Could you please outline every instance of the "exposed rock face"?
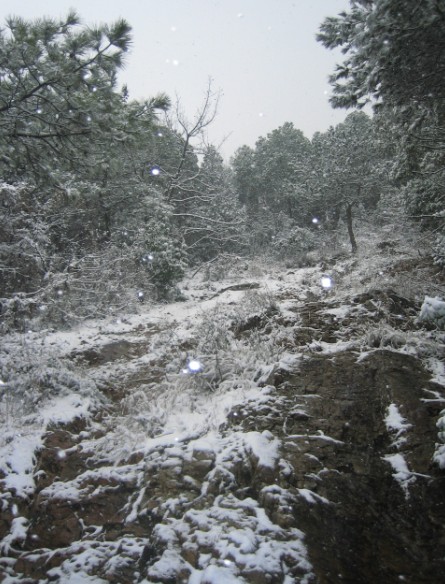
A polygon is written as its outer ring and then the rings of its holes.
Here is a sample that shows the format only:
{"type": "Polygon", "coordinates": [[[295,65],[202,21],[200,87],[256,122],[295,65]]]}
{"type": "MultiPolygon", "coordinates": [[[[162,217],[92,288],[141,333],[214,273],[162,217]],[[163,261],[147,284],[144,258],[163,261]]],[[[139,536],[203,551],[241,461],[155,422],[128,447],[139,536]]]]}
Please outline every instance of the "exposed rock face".
{"type": "Polygon", "coordinates": [[[294,395],[310,416],[307,421],[291,421],[286,424],[287,438],[283,436],[284,448],[289,449],[285,458],[294,470],[287,480],[300,492],[295,509],[296,523],[305,533],[310,556],[318,582],[344,581],[349,582],[438,582],[443,568],[443,547],[442,532],[445,519],[444,476],[431,464],[437,430],[435,425],[440,408],[439,404],[421,402],[429,396],[425,390],[437,390],[416,358],[380,349],[357,362],[357,356],[348,351],[331,356],[312,357],[302,364],[300,372],[281,383],[280,388],[288,395],[294,395]],[[411,424],[404,443],[399,449],[393,445],[393,437],[383,422],[388,406],[395,403],[401,405],[404,418],[411,424]],[[398,482],[390,475],[395,472],[385,457],[401,452],[407,461],[409,472],[400,476],[398,482]],[[310,489],[310,495],[301,497],[302,489],[310,489]],[[318,497],[326,499],[330,503],[323,503],[318,497]]]}
{"type": "MultiPolygon", "coordinates": [[[[237,324],[235,333],[240,340],[253,331],[268,336],[278,328],[286,329],[286,335],[276,339],[296,357],[291,365],[279,362],[254,376],[260,392],[230,409],[223,424],[207,434],[168,440],[161,435],[148,448],[137,442],[125,458],[112,465],[108,456],[97,456],[96,445],[105,441],[110,427],[105,410],[97,413],[95,420],[50,428],[36,457],[36,492],[25,501],[11,494],[0,524],[4,559],[0,561],[0,581],[34,584],[71,582],[72,574],[88,574],[88,582],[120,584],[196,582],[305,583],[388,583],[435,584],[443,581],[445,565],[445,473],[433,462],[438,430],[436,424],[444,404],[444,387],[434,382],[418,356],[399,349],[407,343],[407,331],[415,331],[416,305],[392,292],[378,290],[351,298],[347,309],[327,298],[295,307],[295,320],[275,310],[237,324]],[[27,522],[26,537],[12,536],[17,516],[27,522]]],[[[130,359],[140,355],[126,342],[106,353],[88,353],[85,357],[90,366],[103,365],[121,356],[130,359]]],[[[125,391],[117,388],[116,403],[107,410],[120,407],[125,391]]],[[[133,370],[128,373],[131,388],[137,375],[133,370]]]]}

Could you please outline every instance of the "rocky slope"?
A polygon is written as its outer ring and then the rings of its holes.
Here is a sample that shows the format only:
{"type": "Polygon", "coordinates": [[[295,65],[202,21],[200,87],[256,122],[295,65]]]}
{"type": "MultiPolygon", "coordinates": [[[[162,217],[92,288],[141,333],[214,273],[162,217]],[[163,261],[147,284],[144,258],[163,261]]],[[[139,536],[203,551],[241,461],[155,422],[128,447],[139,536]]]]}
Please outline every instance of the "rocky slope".
{"type": "Polygon", "coordinates": [[[406,242],[382,232],[371,244],[369,238],[357,257],[324,258],[324,263],[300,270],[241,265],[233,278],[219,283],[196,275],[187,285],[188,300],[175,305],[141,308],[141,314],[85,325],[69,332],[37,332],[6,338],[2,361],[2,411],[6,424],[0,438],[1,538],[0,581],[6,584],[83,583],[321,583],[442,583],[445,553],[445,452],[438,432],[445,427],[444,332],[418,318],[423,297],[439,295],[445,289],[435,267],[417,253],[418,241],[406,242]],[[333,287],[324,291],[319,284],[322,274],[331,276],[333,287]]]}

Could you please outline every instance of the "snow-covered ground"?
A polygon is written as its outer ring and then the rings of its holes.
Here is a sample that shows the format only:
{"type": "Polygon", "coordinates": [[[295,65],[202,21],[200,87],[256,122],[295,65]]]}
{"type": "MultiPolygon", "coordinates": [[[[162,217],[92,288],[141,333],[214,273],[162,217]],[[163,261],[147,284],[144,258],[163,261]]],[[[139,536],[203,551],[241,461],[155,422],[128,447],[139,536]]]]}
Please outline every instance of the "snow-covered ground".
{"type": "MultiPolygon", "coordinates": [[[[0,437],[0,505],[13,515],[10,531],[0,544],[5,555],[25,542],[30,519],[22,515],[16,500],[29,500],[37,489],[36,458],[48,427],[82,418],[88,421],[81,447],[92,452],[98,466],[69,480],[55,480],[40,492],[40,497],[68,501],[79,501],[98,477],[139,485],[138,493],[125,510],[125,522],[134,522],[146,499],[145,482],[149,467],[176,477],[193,461],[211,461],[211,471],[199,485],[192,476],[182,478],[196,488],[195,501],[183,500],[180,494],[165,499],[159,512],[166,518],[154,528],[153,538],[166,550],[152,566],[146,579],[133,580],[141,582],[165,581],[169,574],[180,574],[186,555],[193,556],[206,545],[213,553],[201,554],[187,581],[194,583],[245,582],[239,572],[290,571],[285,584],[297,581],[287,566],[298,566],[299,582],[312,582],[314,573],[306,550],[304,533],[290,523],[287,529],[270,520],[258,500],[215,491],[217,485],[234,480],[231,470],[238,461],[253,460],[262,471],[286,465],[280,456],[281,443],[270,431],[223,431],[225,422],[246,407],[273,408],[279,398],[270,380],[275,370],[297,371],[301,359],[311,353],[332,354],[352,348],[360,361],[378,345],[409,354],[421,354],[435,382],[444,386],[445,378],[438,345],[438,332],[366,325],[361,336],[348,337],[348,321],[353,315],[378,312],[382,307],[353,304],[353,297],[371,288],[405,288],[405,293],[418,302],[429,296],[420,318],[431,320],[434,306],[444,311],[436,290],[428,290],[428,282],[410,282],[410,288],[394,269],[394,258],[377,253],[369,242],[355,258],[346,256],[333,263],[325,262],[314,267],[294,269],[263,263],[235,266],[223,281],[205,280],[201,272],[181,283],[187,300],[167,305],[140,305],[140,313],[87,322],[66,331],[34,331],[5,337],[1,354],[0,408],[3,421],[0,437]],[[316,339],[296,349],[293,330],[301,324],[300,312],[323,302],[322,314],[327,321],[346,325],[335,342],[316,339]],[[213,501],[202,508],[199,502],[214,492],[213,501]],[[133,454],[138,453],[140,464],[127,464],[133,454]],[[189,509],[179,517],[175,511],[179,506],[189,509]],[[332,284],[326,287],[326,276],[332,284]]],[[[119,544],[84,538],[81,548],[47,576],[57,581],[73,584],[83,582],[107,582],[94,574],[94,563],[112,562],[119,544]]],[[[403,416],[403,404],[390,404],[383,419],[394,448],[385,458],[407,496],[414,476],[399,449],[409,432],[410,424],[403,416]]],[[[261,497],[273,497],[284,514],[294,504],[288,492],[272,485],[264,488],[261,497]]],[[[136,556],[149,540],[119,541],[128,559],[136,556]]],[[[297,495],[311,504],[330,504],[309,489],[299,489],[297,495]]],[[[445,447],[439,440],[435,456],[436,464],[445,468],[445,447]]],[[[4,584],[21,581],[6,561],[4,584]]],[[[337,441],[321,432],[301,438],[337,441]]],[[[412,252],[400,245],[399,260],[412,257],[412,252]]],[[[445,427],[443,417],[438,420],[439,438],[445,427]]],[[[424,397],[443,401],[442,394],[424,397]]],[[[60,447],[60,459],[70,455],[60,447]]]]}

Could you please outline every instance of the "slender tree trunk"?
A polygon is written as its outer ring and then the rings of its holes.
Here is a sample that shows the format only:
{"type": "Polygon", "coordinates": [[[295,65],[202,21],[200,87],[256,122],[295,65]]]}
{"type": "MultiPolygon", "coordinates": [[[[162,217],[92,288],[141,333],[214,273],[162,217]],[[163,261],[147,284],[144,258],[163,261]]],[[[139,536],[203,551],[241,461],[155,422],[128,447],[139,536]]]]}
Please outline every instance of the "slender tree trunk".
{"type": "Polygon", "coordinates": [[[346,219],[348,232],[351,245],[351,250],[354,254],[357,252],[358,248],[357,244],[353,230],[352,219],[352,208],[354,204],[354,202],[350,203],[347,203],[346,210],[346,219]]]}

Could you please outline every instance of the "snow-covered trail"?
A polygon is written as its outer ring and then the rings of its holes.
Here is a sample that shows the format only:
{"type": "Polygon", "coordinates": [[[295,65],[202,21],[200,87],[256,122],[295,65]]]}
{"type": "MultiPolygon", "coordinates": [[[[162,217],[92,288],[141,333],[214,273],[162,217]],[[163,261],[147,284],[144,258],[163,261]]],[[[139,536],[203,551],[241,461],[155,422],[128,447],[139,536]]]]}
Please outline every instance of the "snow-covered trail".
{"type": "MultiPolygon", "coordinates": [[[[9,562],[0,565],[8,584],[18,584],[32,573],[40,584],[50,582],[104,584],[111,582],[148,584],[178,580],[201,584],[272,581],[284,584],[315,582],[323,532],[317,530],[330,516],[340,523],[346,508],[342,495],[354,480],[371,472],[362,455],[377,438],[383,447],[367,454],[376,469],[390,480],[383,483],[403,505],[423,482],[433,480],[425,469],[435,445],[419,463],[409,450],[416,428],[411,414],[423,406],[438,409],[443,398],[440,386],[409,361],[419,353],[427,355],[431,373],[440,384],[438,339],[414,328],[414,302],[374,287],[390,288],[397,276],[393,259],[370,252],[310,268],[283,270],[273,266],[213,282],[197,277],[182,282],[188,300],[167,305],[140,305],[139,313],[83,323],[67,331],[32,332],[7,339],[9,355],[19,343],[21,356],[29,361],[20,374],[40,388],[35,401],[21,412],[19,402],[12,402],[7,427],[0,437],[1,504],[8,527],[1,546],[9,562]],[[425,401],[404,393],[404,377],[399,389],[387,391],[394,379],[387,373],[411,365],[425,401]],[[381,385],[367,389],[366,385],[376,367],[380,371],[381,385]],[[321,277],[330,276],[335,286],[324,290],[321,277]],[[12,558],[19,556],[21,571],[16,570],[12,558]],[[200,365],[196,368],[187,367],[192,358],[200,365]],[[377,420],[375,429],[363,420],[377,420]],[[376,400],[366,398],[378,391],[376,400]]],[[[351,547],[345,544],[343,569],[347,574],[351,547]]],[[[370,495],[358,480],[357,502],[370,495]]],[[[376,495],[380,506],[388,499],[386,493],[376,495]]],[[[334,540],[332,552],[344,543],[334,540]]],[[[437,436],[434,426],[427,436],[437,436]]]]}
{"type": "MultiPolygon", "coordinates": [[[[39,499],[58,505],[73,505],[89,496],[89,483],[96,481],[142,485],[126,503],[125,522],[131,524],[143,514],[149,492],[147,474],[156,473],[165,484],[156,512],[167,519],[159,523],[152,537],[167,550],[150,569],[148,582],[161,581],[170,573],[180,573],[184,561],[181,548],[175,545],[178,534],[188,530],[188,545],[199,549],[207,532],[218,545],[219,560],[205,559],[189,573],[190,582],[244,581],[239,575],[240,566],[249,571],[277,571],[286,565],[309,578],[311,571],[301,533],[298,529],[285,530],[267,517],[262,506],[255,500],[228,494],[218,497],[199,512],[200,502],[212,497],[213,490],[235,480],[234,468],[255,464],[256,472],[272,472],[279,459],[279,441],[269,431],[220,431],[232,413],[236,422],[236,408],[269,406],[274,401],[273,388],[256,381],[276,360],[281,350],[269,354],[270,362],[264,359],[268,351],[257,346],[269,342],[266,338],[236,339],[230,324],[234,314],[239,321],[266,313],[274,291],[282,286],[282,281],[265,276],[251,289],[246,282],[224,282],[203,291],[202,284],[187,284],[190,296],[200,296],[184,302],[148,308],[142,305],[139,314],[107,321],[89,322],[67,331],[27,334],[26,343],[40,342],[42,352],[49,351],[58,359],[76,357],[84,375],[98,387],[108,386],[108,416],[97,418],[101,399],[94,390],[91,397],[85,395],[53,397],[27,430],[27,440],[14,440],[2,460],[9,473],[6,488],[29,498],[39,486],[34,471],[36,453],[44,447],[47,424],[64,424],[80,416],[91,421],[93,431],[86,428],[79,446],[83,452],[90,453],[88,465],[95,470],[85,470],[70,480],[54,478],[39,494],[39,499]],[[125,347],[139,345],[137,354],[114,352],[98,362],[84,361],[83,355],[103,355],[107,348],[122,342],[125,347]],[[184,369],[184,343],[202,359],[202,371],[193,373],[184,369]],[[164,370],[160,377],[149,377],[159,362],[164,370]],[[184,486],[179,479],[188,465],[190,474],[184,486]],[[135,456],[144,462],[135,465],[127,464],[135,456]],[[131,385],[130,389],[113,394],[114,389],[131,385]],[[134,376],[144,379],[135,384],[134,376]]],[[[94,541],[84,541],[84,572],[67,560],[52,574],[70,583],[76,572],[87,578],[89,566],[99,561],[100,553],[94,541]]],[[[16,545],[27,538],[29,524],[24,519],[20,533],[11,534],[10,543],[16,545]]],[[[72,448],[58,451],[59,460],[70,459],[72,448]]],[[[289,357],[283,367],[292,364],[289,357]]]]}
{"type": "MultiPolygon", "coordinates": [[[[96,346],[109,343],[111,339],[116,340],[124,335],[128,337],[139,336],[140,330],[149,328],[154,325],[162,329],[174,326],[176,334],[179,337],[202,317],[204,313],[226,306],[241,304],[249,293],[254,292],[272,296],[288,288],[300,291],[301,302],[307,298],[307,292],[311,290],[315,294],[320,292],[320,284],[316,280],[317,276],[321,277],[321,271],[319,267],[290,271],[286,278],[287,282],[283,282],[283,274],[277,270],[276,275],[264,274],[258,277],[241,280],[232,278],[215,283],[204,282],[199,278],[186,279],[182,284],[186,289],[187,300],[165,304],[141,304],[138,314],[125,314],[121,317],[86,321],[65,331],[47,332],[44,338],[45,345],[54,349],[60,356],[67,355],[81,347],[96,346]],[[309,286],[302,283],[309,280],[313,281],[309,286]]],[[[33,333],[29,332],[29,338],[33,339],[33,333]]],[[[36,332],[35,339],[39,336],[36,332]]]]}

